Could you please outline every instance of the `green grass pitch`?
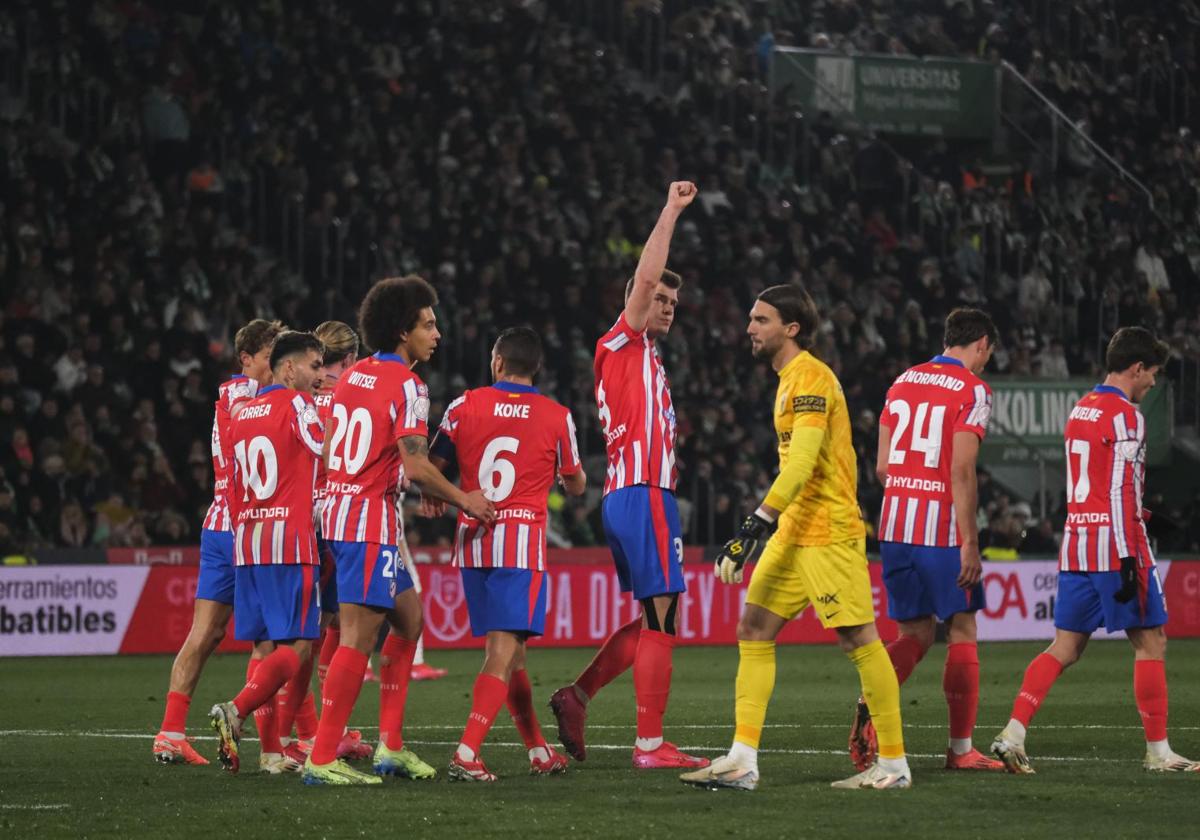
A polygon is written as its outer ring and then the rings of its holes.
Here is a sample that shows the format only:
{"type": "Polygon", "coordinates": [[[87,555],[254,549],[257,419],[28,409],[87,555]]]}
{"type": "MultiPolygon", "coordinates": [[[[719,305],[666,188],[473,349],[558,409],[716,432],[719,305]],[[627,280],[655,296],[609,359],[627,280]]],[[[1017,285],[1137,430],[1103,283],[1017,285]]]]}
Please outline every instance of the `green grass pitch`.
{"type": "MultiPolygon", "coordinates": [[[[557,778],[529,778],[523,747],[504,711],[484,748],[484,757],[502,780],[491,786],[393,780],[369,789],[306,788],[296,776],[264,777],[248,770],[233,778],[216,768],[161,767],[151,762],[151,739],[161,718],[169,657],[0,660],[0,837],[455,837],[714,837],[921,838],[1186,836],[1194,831],[1200,802],[1200,775],[1154,776],[1141,771],[1142,735],[1132,696],[1132,654],[1126,642],[1094,642],[1082,662],[1059,680],[1031,731],[1028,747],[1038,773],[1032,777],[952,773],[941,770],[946,737],[941,682],[942,647],[935,648],[901,692],[915,785],[908,792],[833,792],[828,783],[853,772],[845,753],[847,726],[858,686],[851,664],[832,647],[781,647],[778,676],[760,760],[763,782],[756,793],[707,792],[684,787],[672,771],[636,772],[630,766],[634,713],[630,674],[608,687],[590,706],[589,760],[557,778]]],[[[666,735],[680,745],[715,756],[727,748],[731,735],[735,648],[684,648],[677,651],[666,735]]],[[[452,670],[450,678],[411,687],[406,722],[407,744],[432,763],[444,768],[463,725],[480,656],[477,652],[433,652],[429,659],[452,670]]],[[[1025,665],[1044,645],[1014,643],[982,645],[983,686],[976,744],[985,749],[1006,718],[1025,665]]],[[[1200,641],[1173,641],[1169,663],[1172,745],[1182,754],[1200,758],[1200,641]]],[[[234,695],[245,671],[242,656],[221,656],[209,663],[188,720],[202,754],[215,757],[205,714],[212,702],[234,695]]],[[[552,690],[572,678],[592,653],[585,650],[532,650],[531,673],[547,737],[556,734],[545,702],[552,690]]],[[[375,735],[378,689],[368,684],[351,723],[375,735]]],[[[243,742],[243,766],[257,767],[257,742],[243,742]]]]}

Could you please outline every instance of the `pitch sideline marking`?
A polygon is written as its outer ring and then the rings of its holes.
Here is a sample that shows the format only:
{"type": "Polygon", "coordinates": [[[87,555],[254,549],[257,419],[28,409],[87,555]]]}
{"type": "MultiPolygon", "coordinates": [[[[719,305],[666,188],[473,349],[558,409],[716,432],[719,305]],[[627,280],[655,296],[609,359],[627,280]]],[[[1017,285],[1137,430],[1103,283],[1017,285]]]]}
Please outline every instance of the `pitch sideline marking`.
{"type": "MultiPolygon", "coordinates": [[[[0,737],[75,737],[121,739],[139,739],[152,740],[152,735],[144,732],[88,731],[71,732],[50,730],[0,730],[0,737]]],[[[1033,757],[1037,761],[1072,763],[1106,763],[1129,764],[1135,759],[1102,758],[1090,756],[1052,756],[1038,755],[1033,757]]],[[[845,750],[794,749],[765,748],[758,751],[763,754],[817,756],[843,756],[847,754],[845,750]]],[[[588,750],[619,751],[631,751],[632,747],[627,744],[588,744],[588,750]]],[[[682,751],[723,753],[726,748],[704,745],[679,746],[682,751]]],[[[425,746],[457,746],[460,741],[441,741],[409,740],[411,744],[425,746]]],[[[944,753],[909,753],[908,758],[939,759],[944,758],[944,753]]],[[[489,741],[490,746],[505,747],[524,747],[524,742],[500,741],[489,741]]],[[[217,741],[216,736],[192,736],[195,741],[217,741]]],[[[246,737],[241,740],[248,743],[257,742],[256,738],[246,737]]]]}

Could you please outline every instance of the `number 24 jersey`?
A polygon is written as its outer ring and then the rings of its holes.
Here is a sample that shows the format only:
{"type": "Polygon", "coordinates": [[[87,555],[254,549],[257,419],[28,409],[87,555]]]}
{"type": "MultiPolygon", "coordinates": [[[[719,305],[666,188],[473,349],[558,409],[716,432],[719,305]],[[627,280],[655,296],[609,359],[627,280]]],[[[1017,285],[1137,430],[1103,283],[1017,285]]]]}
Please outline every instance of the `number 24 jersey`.
{"type": "Polygon", "coordinates": [[[508,568],[544,570],[548,492],[557,474],[572,475],[581,470],[574,424],[568,408],[538,393],[535,387],[499,381],[493,386],[469,390],[448,406],[432,449],[434,455],[459,463],[461,488],[466,492],[481,490],[497,507],[497,521],[490,527],[460,511],[458,515],[454,564],[472,568],[508,568]]]}
{"type": "Polygon", "coordinates": [[[879,422],[891,430],[888,471],[878,536],[880,541],[939,547],[952,547],[961,545],[951,487],[951,469],[954,433],[967,431],[982,439],[986,434],[993,399],[989,387],[956,359],[938,355],[929,362],[911,368],[894,380],[879,422]]]}

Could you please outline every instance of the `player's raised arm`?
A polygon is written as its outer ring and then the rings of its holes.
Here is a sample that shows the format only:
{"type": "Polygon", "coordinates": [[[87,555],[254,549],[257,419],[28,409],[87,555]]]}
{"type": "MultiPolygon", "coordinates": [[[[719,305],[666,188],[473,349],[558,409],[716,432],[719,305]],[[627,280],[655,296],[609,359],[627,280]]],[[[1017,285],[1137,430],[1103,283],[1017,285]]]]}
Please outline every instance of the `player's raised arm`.
{"type": "Polygon", "coordinates": [[[953,452],[951,464],[951,489],[956,521],[961,538],[960,556],[961,570],[956,582],[958,587],[968,589],[976,585],[981,578],[982,570],[976,515],[978,500],[976,463],[981,440],[975,433],[968,431],[956,431],[953,436],[953,452]]]}
{"type": "Polygon", "coordinates": [[[449,481],[430,460],[428,442],[423,435],[411,435],[401,438],[398,443],[404,464],[405,475],[420,487],[421,491],[455,505],[474,518],[491,523],[496,517],[495,505],[484,497],[481,491],[465,493],[449,481]]]}
{"type": "Polygon", "coordinates": [[[633,284],[625,306],[625,318],[630,328],[636,332],[645,331],[648,322],[656,288],[666,266],[671,241],[677,219],[682,212],[694,199],[699,190],[692,182],[671,182],[666,203],[643,249],[635,272],[633,284]]]}

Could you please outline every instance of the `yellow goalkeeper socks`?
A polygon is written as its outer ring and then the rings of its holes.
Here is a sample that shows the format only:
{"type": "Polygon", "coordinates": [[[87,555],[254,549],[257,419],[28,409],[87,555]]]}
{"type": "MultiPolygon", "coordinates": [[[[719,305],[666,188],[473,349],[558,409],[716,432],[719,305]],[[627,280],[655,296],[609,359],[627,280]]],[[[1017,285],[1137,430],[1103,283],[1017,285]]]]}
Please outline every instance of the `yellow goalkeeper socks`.
{"type": "Polygon", "coordinates": [[[899,686],[895,671],[882,641],[877,640],[848,652],[848,656],[854,663],[859,673],[863,696],[868,706],[878,739],[880,757],[886,759],[900,758],[904,756],[899,686]]]}
{"type": "Polygon", "coordinates": [[[735,741],[757,750],[765,721],[767,707],[774,687],[776,671],[775,641],[738,641],[740,656],[736,682],[735,716],[736,720],[735,741]]]}

